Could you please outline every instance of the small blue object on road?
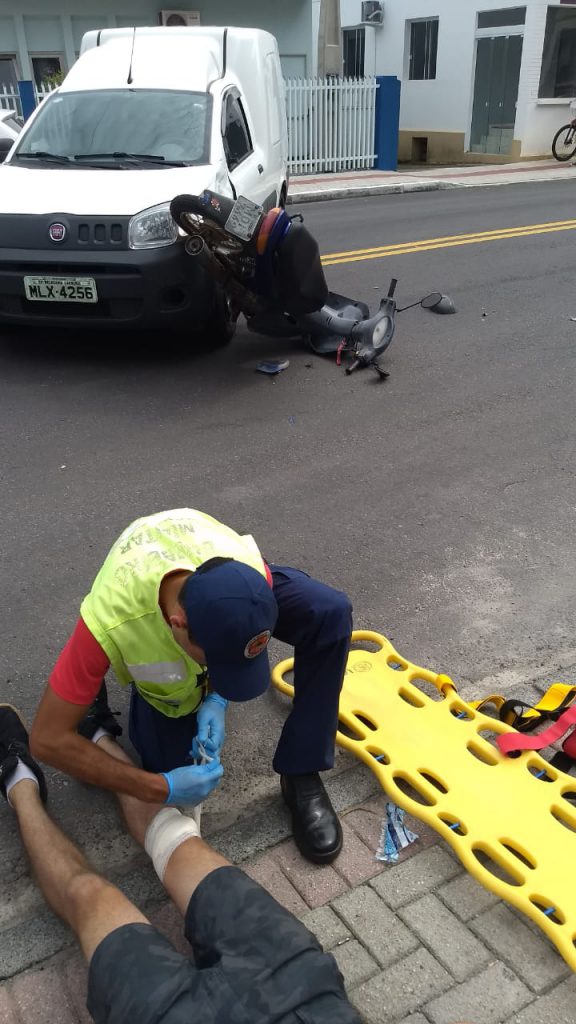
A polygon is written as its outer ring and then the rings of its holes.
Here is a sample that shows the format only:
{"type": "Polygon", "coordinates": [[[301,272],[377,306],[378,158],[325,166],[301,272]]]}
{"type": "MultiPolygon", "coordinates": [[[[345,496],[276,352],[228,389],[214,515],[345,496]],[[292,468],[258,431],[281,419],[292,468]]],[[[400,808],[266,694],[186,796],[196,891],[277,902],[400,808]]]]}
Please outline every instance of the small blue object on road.
{"type": "Polygon", "coordinates": [[[265,361],[258,362],[256,369],[257,371],[263,373],[273,375],[277,374],[286,369],[289,365],[289,360],[277,361],[265,361]]]}

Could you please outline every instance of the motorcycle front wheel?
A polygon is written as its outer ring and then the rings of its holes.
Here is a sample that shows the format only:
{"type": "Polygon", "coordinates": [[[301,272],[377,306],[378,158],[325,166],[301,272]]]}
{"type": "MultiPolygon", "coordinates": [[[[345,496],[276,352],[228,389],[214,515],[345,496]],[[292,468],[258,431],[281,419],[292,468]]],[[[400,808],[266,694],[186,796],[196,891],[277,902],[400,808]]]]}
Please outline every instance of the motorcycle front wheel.
{"type": "Polygon", "coordinates": [[[229,297],[221,288],[217,287],[215,293],[215,298],[213,310],[209,320],[202,326],[202,347],[207,351],[215,351],[229,344],[235,333],[238,317],[238,313],[229,297]]]}

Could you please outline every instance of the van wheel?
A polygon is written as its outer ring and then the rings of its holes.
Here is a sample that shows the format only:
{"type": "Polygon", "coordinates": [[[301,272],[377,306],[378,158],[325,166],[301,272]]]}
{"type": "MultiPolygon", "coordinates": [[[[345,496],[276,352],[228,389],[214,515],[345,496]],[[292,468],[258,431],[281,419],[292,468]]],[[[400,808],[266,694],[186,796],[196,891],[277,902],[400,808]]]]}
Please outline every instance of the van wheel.
{"type": "Polygon", "coordinates": [[[238,314],[230,298],[220,287],[216,291],[213,311],[209,319],[202,328],[203,346],[206,351],[214,351],[224,347],[232,340],[236,329],[238,314]]]}
{"type": "Polygon", "coordinates": [[[285,182],[282,186],[280,193],[278,204],[279,208],[285,209],[287,200],[287,185],[285,182]]]}

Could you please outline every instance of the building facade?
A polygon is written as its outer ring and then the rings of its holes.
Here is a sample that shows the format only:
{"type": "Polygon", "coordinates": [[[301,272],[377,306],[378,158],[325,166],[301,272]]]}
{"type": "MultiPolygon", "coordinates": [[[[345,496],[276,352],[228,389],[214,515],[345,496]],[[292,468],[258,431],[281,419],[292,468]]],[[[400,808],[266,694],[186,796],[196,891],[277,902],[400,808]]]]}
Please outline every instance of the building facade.
{"type": "Polygon", "coordinates": [[[306,77],[314,74],[317,66],[318,23],[320,0],[246,0],[241,4],[234,0],[200,0],[175,4],[176,12],[168,2],[164,11],[161,5],[163,0],[42,0],[0,0],[0,89],[4,83],[10,90],[19,79],[34,80],[38,86],[58,72],[66,73],[78,56],[82,37],[86,31],[107,27],[144,26],[165,23],[178,23],[249,26],[256,27],[272,32],[278,40],[285,77],[306,77]]]}
{"type": "Polygon", "coordinates": [[[399,158],[404,161],[441,163],[515,160],[550,154],[551,141],[558,127],[570,120],[569,101],[576,96],[576,0],[447,0],[386,0],[380,5],[363,3],[359,0],[341,0],[345,63],[354,64],[355,73],[395,75],[402,81],[399,158]],[[381,23],[369,15],[379,8],[382,12],[381,23]]]}

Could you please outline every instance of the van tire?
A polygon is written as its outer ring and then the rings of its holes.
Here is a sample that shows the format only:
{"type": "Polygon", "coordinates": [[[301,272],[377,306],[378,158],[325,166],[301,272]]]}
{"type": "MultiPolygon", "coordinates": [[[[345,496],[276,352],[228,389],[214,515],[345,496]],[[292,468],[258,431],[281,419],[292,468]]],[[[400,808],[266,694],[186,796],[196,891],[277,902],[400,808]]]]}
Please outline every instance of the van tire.
{"type": "Polygon", "coordinates": [[[217,287],[215,293],[215,299],[212,314],[202,329],[204,351],[215,351],[226,346],[232,339],[235,333],[238,315],[229,297],[221,288],[217,287]]]}
{"type": "Polygon", "coordinates": [[[281,209],[285,209],[287,200],[287,191],[288,191],[286,182],[284,183],[281,189],[278,202],[278,205],[281,209]]]}

